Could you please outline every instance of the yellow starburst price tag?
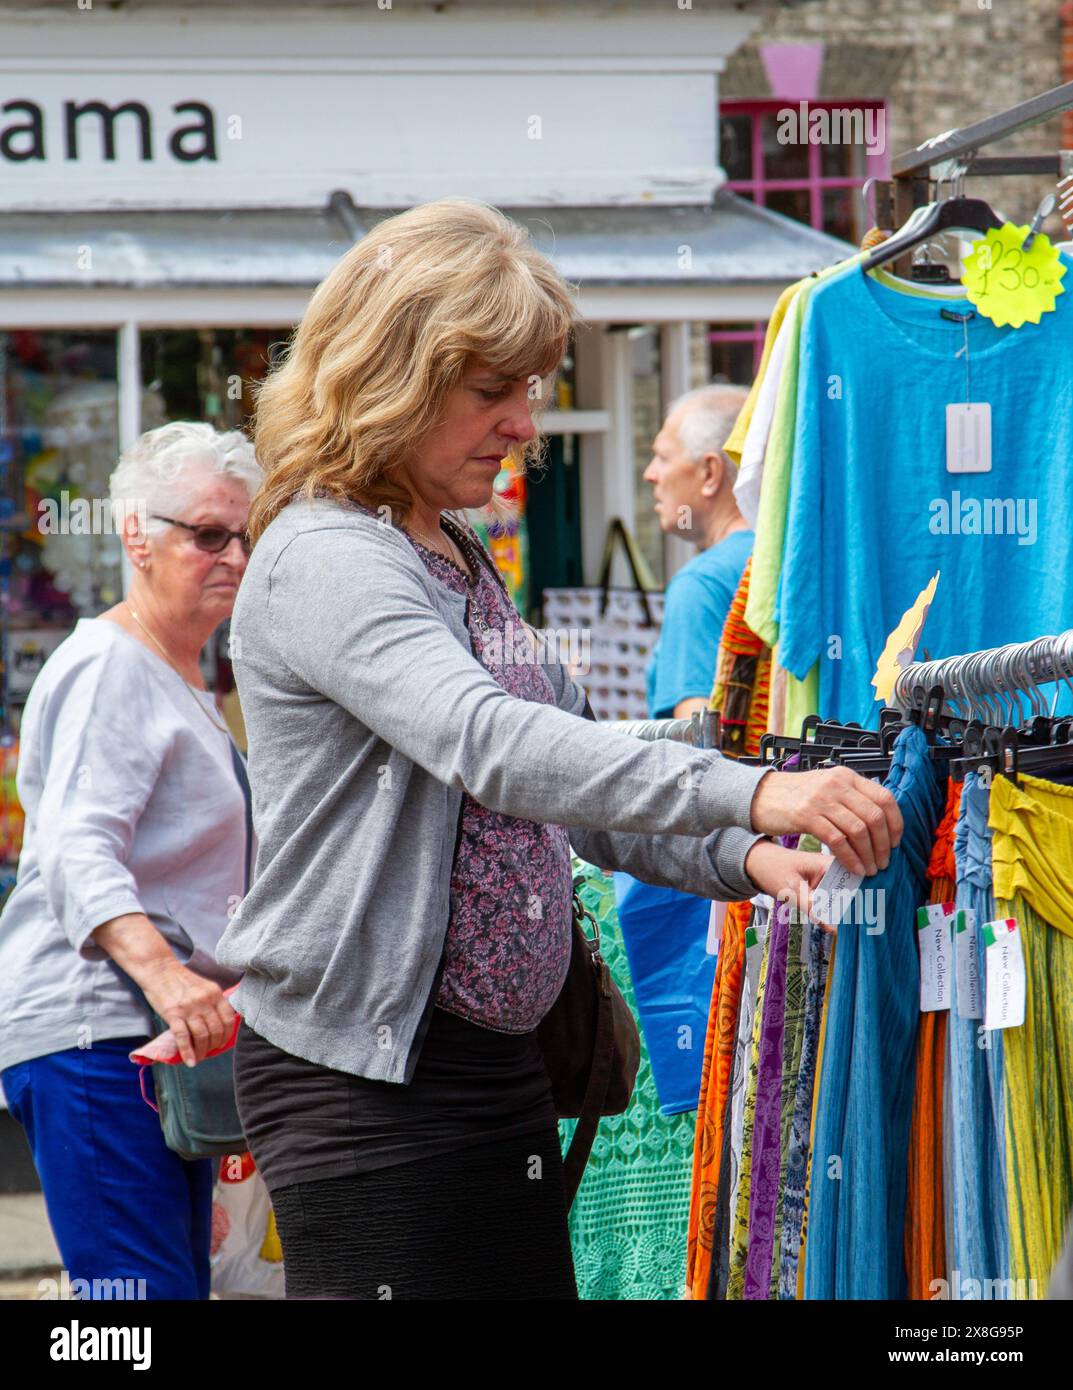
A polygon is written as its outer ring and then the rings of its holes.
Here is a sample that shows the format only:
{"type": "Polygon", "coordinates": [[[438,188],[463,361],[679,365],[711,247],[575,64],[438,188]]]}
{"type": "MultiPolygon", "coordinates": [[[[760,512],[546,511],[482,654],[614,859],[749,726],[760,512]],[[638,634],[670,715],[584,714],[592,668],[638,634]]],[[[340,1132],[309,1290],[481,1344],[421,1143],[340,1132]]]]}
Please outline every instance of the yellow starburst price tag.
{"type": "Polygon", "coordinates": [[[1060,282],[1067,271],[1058,250],[1042,232],[1037,233],[1028,251],[1022,248],[1030,227],[1005,223],[1001,228],[989,231],[964,260],[962,279],[968,298],[978,311],[999,326],[1021,327],[1025,322],[1038,324],[1043,313],[1054,311],[1057,296],[1065,292],[1060,282]]]}

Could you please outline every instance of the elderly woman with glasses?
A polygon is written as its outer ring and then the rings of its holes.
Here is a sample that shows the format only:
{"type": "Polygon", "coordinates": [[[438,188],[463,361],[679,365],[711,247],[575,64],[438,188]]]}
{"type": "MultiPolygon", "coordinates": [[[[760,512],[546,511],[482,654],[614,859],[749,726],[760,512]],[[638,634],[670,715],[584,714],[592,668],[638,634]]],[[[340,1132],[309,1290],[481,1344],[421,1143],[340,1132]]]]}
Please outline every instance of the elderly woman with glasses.
{"type": "Polygon", "coordinates": [[[95,619],[81,619],[44,665],[31,690],[23,715],[17,784],[26,819],[17,882],[0,917],[0,1076],[9,1107],[27,1132],[59,1251],[71,1279],[87,1279],[90,1297],[207,1298],[213,1163],[184,1161],[165,1146],[158,1118],[140,1094],[139,1073],[127,1054],[149,1036],[148,1004],[167,1021],[189,1066],[226,1042],[236,1018],[223,992],[239,978],[216,963],[215,946],[246,888],[248,843],[244,766],[199,667],[199,654],[220,623],[229,617],[247,560],[246,515],[262,476],[249,440],[238,431],[220,434],[204,423],[172,423],[143,435],[121,459],[111,478],[111,499],[134,575],[125,599],[95,619]]]}

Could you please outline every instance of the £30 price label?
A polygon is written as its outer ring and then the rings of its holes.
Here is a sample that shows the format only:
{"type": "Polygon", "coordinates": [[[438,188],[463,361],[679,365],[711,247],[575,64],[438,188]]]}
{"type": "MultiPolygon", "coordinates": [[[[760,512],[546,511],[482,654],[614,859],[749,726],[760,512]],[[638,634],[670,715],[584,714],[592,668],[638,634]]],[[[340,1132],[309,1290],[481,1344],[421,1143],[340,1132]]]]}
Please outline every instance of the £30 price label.
{"type": "Polygon", "coordinates": [[[1037,233],[1029,249],[1025,251],[1023,245],[1030,227],[1005,223],[1001,228],[989,231],[964,260],[962,280],[969,299],[981,313],[999,326],[1021,327],[1025,322],[1039,323],[1042,313],[1054,311],[1057,296],[1065,292],[1061,282],[1067,270],[1058,251],[1043,232],[1037,233]]]}

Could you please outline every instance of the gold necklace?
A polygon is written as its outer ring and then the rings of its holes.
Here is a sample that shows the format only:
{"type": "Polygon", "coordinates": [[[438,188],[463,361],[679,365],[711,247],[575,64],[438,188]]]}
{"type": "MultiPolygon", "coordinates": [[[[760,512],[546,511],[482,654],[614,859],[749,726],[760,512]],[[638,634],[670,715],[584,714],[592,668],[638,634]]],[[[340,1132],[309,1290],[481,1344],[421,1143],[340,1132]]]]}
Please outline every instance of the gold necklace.
{"type": "Polygon", "coordinates": [[[166,650],[153,633],[146,628],[129,602],[124,600],[124,604],[139,627],[156,645],[170,667],[179,675],[198,707],[216,728],[230,736],[230,730],[226,724],[221,724],[209,711],[196,695],[195,689],[183,676],[166,650]]]}
{"type": "Polygon", "coordinates": [[[455,564],[464,572],[468,564],[468,560],[460,545],[446,532],[441,532],[441,538],[445,536],[454,551],[463,560],[463,564],[459,565],[454,553],[447,553],[434,544],[431,538],[412,527],[407,527],[411,534],[423,542],[435,553],[455,564]]]}

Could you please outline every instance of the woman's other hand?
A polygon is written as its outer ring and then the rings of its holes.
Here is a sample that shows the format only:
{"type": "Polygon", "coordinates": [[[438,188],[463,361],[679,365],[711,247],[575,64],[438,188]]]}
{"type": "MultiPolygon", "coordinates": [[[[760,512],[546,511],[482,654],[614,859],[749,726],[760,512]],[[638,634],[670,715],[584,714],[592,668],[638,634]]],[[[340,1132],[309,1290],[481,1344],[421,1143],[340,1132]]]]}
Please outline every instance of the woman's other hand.
{"type": "Polygon", "coordinates": [[[92,934],[94,940],[142,990],[152,1008],[164,1019],[174,1036],[183,1062],[191,1067],[224,1044],[230,1035],[236,1015],[219,985],[191,971],[177,960],[162,935],[143,913],[130,913],[112,919],[96,928],[92,934]]]}
{"type": "Polygon", "coordinates": [[[761,778],[752,801],[752,822],[754,830],[767,835],[809,833],[821,841],[845,868],[864,877],[871,876],[888,866],[892,849],[900,842],[903,829],[901,813],[891,791],[843,766],[798,773],[773,771],[761,778]]]}
{"type": "Polygon", "coordinates": [[[235,1013],[219,985],[198,975],[173,959],[170,963],[163,961],[143,972],[139,983],[153,1009],[165,1020],[173,1035],[184,1063],[191,1067],[225,1044],[233,1028],[235,1013]]]}
{"type": "MultiPolygon", "coordinates": [[[[832,855],[787,849],[769,840],[759,840],[749,851],[745,860],[745,872],[760,890],[778,901],[786,901],[803,915],[811,915],[812,895],[833,861],[832,855]]],[[[833,931],[831,927],[825,925],[824,930],[833,931]]]]}

